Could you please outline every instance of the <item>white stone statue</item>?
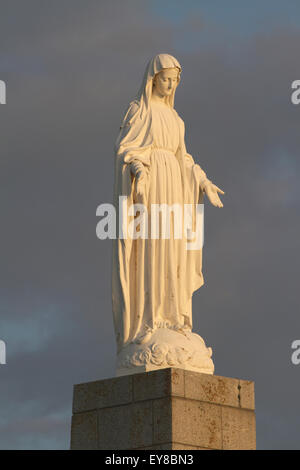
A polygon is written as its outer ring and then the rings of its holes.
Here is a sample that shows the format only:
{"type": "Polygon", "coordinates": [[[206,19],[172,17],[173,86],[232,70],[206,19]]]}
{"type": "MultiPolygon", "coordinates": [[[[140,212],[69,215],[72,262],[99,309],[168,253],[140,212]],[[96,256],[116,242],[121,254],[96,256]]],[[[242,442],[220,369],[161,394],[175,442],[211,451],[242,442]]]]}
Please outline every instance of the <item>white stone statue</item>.
{"type": "MultiPolygon", "coordinates": [[[[187,250],[186,238],[174,238],[174,227],[171,223],[170,238],[151,238],[151,234],[146,237],[135,238],[126,236],[113,240],[112,280],[112,303],[117,346],[117,376],[173,366],[206,373],[213,374],[212,349],[206,347],[204,340],[192,331],[192,294],[204,284],[202,272],[202,249],[187,250]]],[[[125,114],[115,146],[115,170],[114,203],[119,227],[120,200],[125,200],[128,208],[133,204],[144,204],[150,226],[151,204],[191,204],[195,205],[203,203],[204,193],[215,207],[224,207],[217,193],[225,193],[209,180],[205,173],[186,150],[184,132],[184,123],[174,108],[175,91],[180,81],[181,65],[172,55],[158,53],[147,65],[141,87],[135,99],[131,101],[125,114]]]]}

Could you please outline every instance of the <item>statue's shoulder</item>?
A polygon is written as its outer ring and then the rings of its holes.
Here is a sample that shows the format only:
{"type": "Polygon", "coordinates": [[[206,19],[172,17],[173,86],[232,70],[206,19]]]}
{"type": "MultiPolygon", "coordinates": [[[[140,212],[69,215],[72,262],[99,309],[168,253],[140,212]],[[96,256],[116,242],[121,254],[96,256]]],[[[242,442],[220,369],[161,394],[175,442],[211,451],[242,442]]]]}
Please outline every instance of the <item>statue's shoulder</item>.
{"type": "Polygon", "coordinates": [[[130,125],[130,122],[132,118],[136,113],[139,110],[140,104],[138,100],[132,100],[127,107],[123,120],[122,128],[125,125],[130,125]]]}
{"type": "Polygon", "coordinates": [[[132,116],[139,110],[140,106],[140,102],[138,100],[134,100],[129,103],[128,110],[129,115],[132,116]]]}
{"type": "Polygon", "coordinates": [[[173,109],[176,115],[181,126],[184,127],[185,125],[183,120],[174,107],[173,109]]]}

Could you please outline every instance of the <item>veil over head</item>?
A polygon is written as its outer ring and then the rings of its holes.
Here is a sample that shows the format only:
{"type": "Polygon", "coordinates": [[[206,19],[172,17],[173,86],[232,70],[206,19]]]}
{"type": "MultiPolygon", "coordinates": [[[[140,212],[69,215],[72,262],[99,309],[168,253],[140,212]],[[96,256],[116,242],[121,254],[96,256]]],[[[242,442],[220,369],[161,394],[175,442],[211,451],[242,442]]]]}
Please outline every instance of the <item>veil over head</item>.
{"type": "Polygon", "coordinates": [[[171,55],[167,54],[156,54],[148,63],[146,67],[142,83],[140,88],[135,98],[140,104],[140,116],[142,119],[149,108],[149,104],[151,100],[153,83],[153,79],[155,75],[164,69],[169,68],[178,68],[178,80],[177,84],[174,88],[171,95],[166,97],[166,104],[173,108],[174,104],[175,91],[180,81],[180,77],[182,69],[180,64],[176,58],[171,55]]]}

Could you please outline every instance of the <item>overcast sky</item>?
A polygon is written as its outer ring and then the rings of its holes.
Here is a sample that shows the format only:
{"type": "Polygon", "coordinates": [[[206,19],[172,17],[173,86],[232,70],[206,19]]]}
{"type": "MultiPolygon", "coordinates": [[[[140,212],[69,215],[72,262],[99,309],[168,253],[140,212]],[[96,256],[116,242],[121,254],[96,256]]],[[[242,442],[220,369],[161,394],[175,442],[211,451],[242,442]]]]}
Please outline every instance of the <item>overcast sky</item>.
{"type": "Polygon", "coordinates": [[[300,367],[291,363],[291,341],[300,338],[299,302],[300,162],[300,106],[291,104],[291,82],[299,78],[300,2],[291,0],[227,0],[182,1],[166,0],[80,0],[0,0],[0,78],[7,84],[7,105],[0,105],[0,192],[1,222],[0,337],[7,345],[7,364],[0,367],[0,448],[5,449],[69,449],[73,384],[114,376],[115,342],[111,309],[111,241],[96,239],[96,207],[102,203],[113,202],[113,147],[126,106],[139,89],[147,61],[158,53],[170,53],[178,59],[182,67],[182,79],[176,93],[175,108],[185,122],[187,149],[215,183],[225,191],[223,209],[217,209],[205,202],[205,241],[203,255],[204,286],[195,293],[193,299],[194,328],[212,348],[216,375],[254,380],[256,390],[257,445],[259,449],[299,449],[300,367]]]}

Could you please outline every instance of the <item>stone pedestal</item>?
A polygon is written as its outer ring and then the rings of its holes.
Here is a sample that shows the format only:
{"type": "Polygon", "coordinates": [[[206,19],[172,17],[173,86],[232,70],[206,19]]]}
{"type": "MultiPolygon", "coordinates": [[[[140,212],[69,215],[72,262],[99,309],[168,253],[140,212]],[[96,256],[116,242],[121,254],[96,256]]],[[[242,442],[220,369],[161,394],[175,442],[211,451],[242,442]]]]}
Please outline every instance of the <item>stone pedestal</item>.
{"type": "Polygon", "coordinates": [[[75,385],[74,389],[71,440],[71,449],[131,450],[136,449],[162,450],[223,449],[255,449],[256,445],[254,394],[254,382],[171,368],[75,385]]]}

